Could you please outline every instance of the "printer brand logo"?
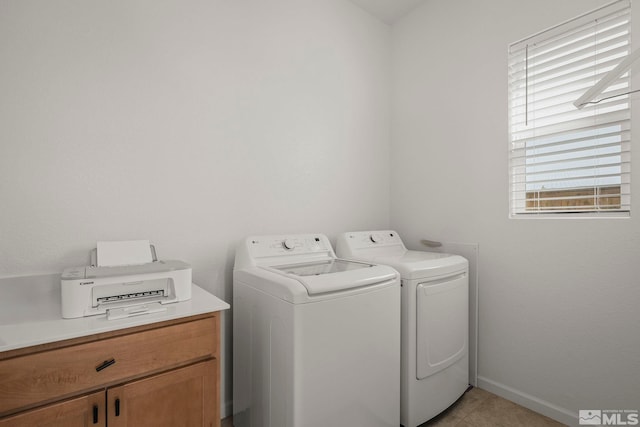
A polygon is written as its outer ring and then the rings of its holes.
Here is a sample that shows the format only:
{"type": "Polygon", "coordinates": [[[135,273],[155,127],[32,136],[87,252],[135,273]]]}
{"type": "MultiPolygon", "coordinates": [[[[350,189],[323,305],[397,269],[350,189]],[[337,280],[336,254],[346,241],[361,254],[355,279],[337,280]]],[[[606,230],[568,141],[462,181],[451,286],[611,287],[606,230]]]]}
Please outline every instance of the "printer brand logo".
{"type": "Polygon", "coordinates": [[[635,426],[639,424],[638,410],[579,410],[579,425],[614,426],[635,426]]]}
{"type": "Polygon", "coordinates": [[[95,283],[92,281],[88,281],[90,282],[80,282],[80,285],[87,285],[95,283]]]}

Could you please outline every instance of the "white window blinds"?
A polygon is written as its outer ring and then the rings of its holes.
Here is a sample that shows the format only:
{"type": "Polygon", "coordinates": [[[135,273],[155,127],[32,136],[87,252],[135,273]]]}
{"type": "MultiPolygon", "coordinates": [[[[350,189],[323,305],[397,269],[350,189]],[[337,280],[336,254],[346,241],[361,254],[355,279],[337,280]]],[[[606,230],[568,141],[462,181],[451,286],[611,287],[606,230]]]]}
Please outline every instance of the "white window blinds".
{"type": "Polygon", "coordinates": [[[562,213],[596,214],[613,212],[628,214],[630,207],[630,104],[627,93],[630,89],[629,74],[625,73],[609,85],[595,101],[578,110],[573,103],[630,53],[630,0],[620,0],[511,45],[509,49],[510,170],[510,215],[562,213]]]}

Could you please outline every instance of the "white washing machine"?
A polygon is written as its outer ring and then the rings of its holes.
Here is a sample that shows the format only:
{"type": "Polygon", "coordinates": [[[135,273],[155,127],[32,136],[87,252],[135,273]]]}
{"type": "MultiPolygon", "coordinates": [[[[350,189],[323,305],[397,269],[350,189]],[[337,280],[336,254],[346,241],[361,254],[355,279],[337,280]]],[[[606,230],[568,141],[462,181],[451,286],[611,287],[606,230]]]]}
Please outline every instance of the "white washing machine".
{"type": "Polygon", "coordinates": [[[391,267],[337,259],[328,238],[321,234],[248,237],[236,251],[233,286],[233,414],[235,427],[316,427],[339,426],[372,427],[398,427],[400,417],[400,275],[391,267]]]}
{"type": "Polygon", "coordinates": [[[400,272],[402,280],[401,408],[401,424],[407,427],[415,427],[436,416],[456,401],[468,389],[468,261],[461,256],[449,254],[407,250],[398,234],[393,231],[344,232],[337,240],[336,253],[343,258],[390,265],[400,272]]]}

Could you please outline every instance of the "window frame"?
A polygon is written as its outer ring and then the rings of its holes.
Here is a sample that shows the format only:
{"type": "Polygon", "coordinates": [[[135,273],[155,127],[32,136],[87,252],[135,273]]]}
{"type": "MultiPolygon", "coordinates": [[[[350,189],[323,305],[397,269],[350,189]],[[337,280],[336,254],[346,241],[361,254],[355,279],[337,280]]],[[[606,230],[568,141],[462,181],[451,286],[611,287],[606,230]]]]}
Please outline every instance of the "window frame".
{"type": "MultiPolygon", "coordinates": [[[[508,101],[509,169],[509,218],[629,218],[631,214],[630,192],[631,178],[631,101],[628,94],[631,90],[631,80],[626,73],[627,86],[601,95],[599,99],[614,94],[623,101],[618,101],[619,105],[627,105],[619,109],[628,116],[615,133],[621,135],[627,132],[629,141],[621,139],[618,143],[620,152],[609,153],[590,156],[593,164],[587,167],[594,172],[591,176],[585,176],[584,182],[590,179],[594,184],[569,187],[561,187],[569,181],[580,182],[578,174],[573,177],[565,171],[574,172],[578,169],[587,169],[575,166],[577,161],[581,159],[580,155],[569,154],[563,159],[552,162],[563,166],[558,167],[566,174],[550,171],[549,175],[556,173],[559,177],[549,179],[548,183],[561,186],[544,189],[532,190],[527,189],[534,182],[527,179],[543,172],[527,172],[538,166],[529,164],[528,159],[532,157],[541,157],[550,158],[551,154],[530,155],[526,153],[531,150],[527,142],[544,137],[532,137],[517,139],[513,136],[522,130],[514,132],[518,108],[522,109],[522,102],[514,107],[516,97],[513,88],[516,81],[513,63],[520,67],[520,91],[522,91],[522,63],[519,58],[514,59],[514,45],[522,51],[523,44],[529,49],[528,43],[547,43],[554,49],[562,46],[554,39],[566,31],[593,31],[597,32],[597,20],[612,12],[628,15],[626,24],[628,28],[626,51],[624,56],[613,64],[612,68],[631,53],[631,0],[617,0],[613,2],[509,45],[509,97],[508,101]],[[599,164],[599,160],[609,157],[614,158],[619,157],[618,163],[612,163],[612,167],[619,165],[620,171],[613,175],[620,178],[620,184],[605,184],[599,172],[608,166],[599,164]],[[601,190],[608,187],[618,187],[618,203],[610,196],[601,194],[601,190]],[[528,196],[533,193],[538,193],[537,204],[530,209],[528,196]],[[594,194],[588,195],[575,193],[592,188],[594,194]],[[589,199],[594,201],[590,204],[584,204],[584,209],[580,209],[578,203],[585,202],[589,199]],[[548,198],[551,192],[564,193],[564,196],[556,194],[554,198],[548,198]],[[551,206],[543,207],[542,203],[551,203],[551,206]],[[518,153],[518,164],[513,160],[518,153]],[[574,166],[567,167],[572,161],[574,166]]],[[[559,134],[577,134],[584,128],[568,121],[558,122],[561,126],[569,124],[574,126],[547,134],[552,138],[559,134]]],[[[598,120],[605,113],[598,113],[598,107],[592,107],[594,123],[598,122],[598,126],[593,126],[595,136],[589,136],[588,140],[595,141],[602,138],[598,132],[602,126],[598,120]]],[[[596,59],[600,46],[596,40],[590,54],[596,59]]],[[[562,59],[576,54],[569,52],[557,57],[562,59]]],[[[524,100],[524,109],[528,113],[530,101],[524,100]]],[[[595,79],[589,87],[593,86],[602,76],[598,75],[595,79]]],[[[562,84],[567,85],[574,84],[575,77],[571,76],[574,80],[562,84]]],[[[529,52],[524,55],[525,60],[530,60],[529,52]]],[[[594,149],[600,148],[597,142],[593,142],[594,149]]],[[[601,69],[602,65],[593,65],[594,69],[601,69]]],[[[587,86],[576,98],[588,90],[587,86]]],[[[530,130],[535,134],[535,127],[531,126],[530,130]]],[[[531,86],[526,81],[526,91],[531,86]]]]}

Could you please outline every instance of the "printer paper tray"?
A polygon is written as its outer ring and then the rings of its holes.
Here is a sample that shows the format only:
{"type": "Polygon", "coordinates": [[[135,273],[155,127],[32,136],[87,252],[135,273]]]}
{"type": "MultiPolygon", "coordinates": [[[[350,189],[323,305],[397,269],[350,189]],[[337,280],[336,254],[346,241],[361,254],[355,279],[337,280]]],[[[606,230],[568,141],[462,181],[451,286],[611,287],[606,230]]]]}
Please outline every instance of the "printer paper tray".
{"type": "Polygon", "coordinates": [[[110,308],[106,310],[107,320],[112,320],[154,313],[166,311],[168,309],[159,302],[153,302],[151,303],[145,303],[126,307],[114,308],[110,308]]]}

